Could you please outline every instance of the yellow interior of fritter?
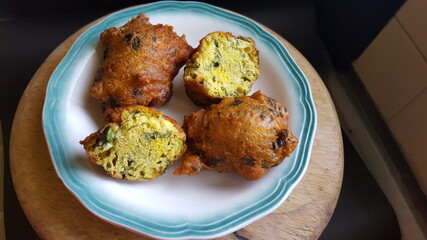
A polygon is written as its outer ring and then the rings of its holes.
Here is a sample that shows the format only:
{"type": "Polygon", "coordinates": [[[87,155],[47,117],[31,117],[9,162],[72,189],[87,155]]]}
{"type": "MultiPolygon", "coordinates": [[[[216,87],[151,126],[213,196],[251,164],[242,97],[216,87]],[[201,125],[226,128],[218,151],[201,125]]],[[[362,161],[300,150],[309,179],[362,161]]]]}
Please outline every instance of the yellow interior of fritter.
{"type": "Polygon", "coordinates": [[[184,140],[178,129],[169,121],[164,118],[160,115],[153,116],[148,110],[144,111],[124,111],[121,116],[122,120],[121,125],[114,125],[105,129],[98,139],[99,140],[92,150],[97,159],[97,164],[101,165],[114,176],[131,180],[146,180],[153,179],[163,174],[166,169],[180,156],[184,147],[184,140]]]}
{"type": "Polygon", "coordinates": [[[187,66],[185,75],[195,79],[198,78],[205,87],[210,95],[218,97],[232,97],[243,96],[250,92],[253,82],[259,77],[259,72],[258,53],[250,39],[242,37],[235,37],[219,33],[212,33],[204,39],[205,43],[201,45],[200,53],[189,66],[187,66]]]}

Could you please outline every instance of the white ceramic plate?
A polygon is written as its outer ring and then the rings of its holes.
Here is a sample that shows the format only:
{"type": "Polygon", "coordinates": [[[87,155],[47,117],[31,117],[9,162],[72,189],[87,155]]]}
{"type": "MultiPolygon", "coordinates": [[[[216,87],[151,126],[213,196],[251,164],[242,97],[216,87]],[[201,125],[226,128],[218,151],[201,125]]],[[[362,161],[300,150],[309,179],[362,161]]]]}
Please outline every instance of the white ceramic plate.
{"type": "MultiPolygon", "coordinates": [[[[112,14],[85,32],[79,37],[52,75],[48,85],[43,114],[43,127],[55,169],[65,185],[90,211],[105,220],[155,238],[186,239],[190,238],[203,239],[222,236],[237,230],[272,212],[285,200],[304,174],[308,164],[316,126],[316,114],[308,82],[284,46],[274,37],[250,19],[207,4],[195,2],[169,2],[165,1],[127,9],[112,14]],[[114,179],[108,176],[102,168],[89,162],[79,141],[102,126],[101,113],[101,105],[87,93],[102,58],[103,50],[99,40],[99,34],[107,28],[121,26],[139,13],[146,13],[152,23],[171,24],[179,35],[185,34],[190,45],[196,47],[200,39],[210,32],[219,31],[231,32],[236,35],[250,36],[255,40],[260,54],[260,76],[252,88],[253,92],[258,90],[285,103],[290,113],[289,125],[300,142],[293,155],[258,181],[248,181],[233,173],[220,173],[206,171],[196,176],[172,176],[175,166],[158,179],[146,182],[134,182],[114,179]]],[[[159,109],[167,115],[182,123],[184,115],[200,109],[185,96],[182,69],[174,81],[174,94],[171,101],[159,109]]]]}

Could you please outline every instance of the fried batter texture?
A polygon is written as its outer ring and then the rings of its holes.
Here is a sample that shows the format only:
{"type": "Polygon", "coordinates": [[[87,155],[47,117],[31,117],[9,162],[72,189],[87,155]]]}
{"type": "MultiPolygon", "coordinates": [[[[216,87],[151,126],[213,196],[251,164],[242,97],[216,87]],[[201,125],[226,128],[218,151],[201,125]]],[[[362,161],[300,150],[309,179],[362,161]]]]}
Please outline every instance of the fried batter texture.
{"type": "Polygon", "coordinates": [[[181,166],[175,170],[174,175],[195,175],[204,170],[215,170],[221,172],[236,172],[246,179],[251,180],[259,179],[273,167],[278,165],[291,154],[298,144],[298,140],[293,134],[287,125],[288,113],[284,105],[272,98],[265,96],[259,90],[250,97],[246,96],[234,98],[224,98],[219,104],[211,105],[209,109],[203,109],[199,111],[185,116],[183,128],[187,135],[187,152],[184,156],[181,166]]]}
{"type": "Polygon", "coordinates": [[[100,39],[104,47],[104,58],[100,66],[93,85],[88,92],[104,104],[104,119],[108,122],[113,122],[119,119],[118,111],[113,111],[117,108],[135,105],[152,106],[152,107],[161,106],[167,103],[170,99],[172,95],[172,80],[177,74],[179,70],[189,58],[194,49],[186,42],[185,35],[180,37],[173,30],[172,26],[159,24],[153,25],[149,22],[149,18],[142,13],[121,27],[113,27],[106,30],[101,34],[100,39]]]}
{"type": "Polygon", "coordinates": [[[111,177],[139,181],[146,181],[154,179],[162,175],[185,151],[186,147],[185,142],[186,136],[182,129],[176,121],[164,115],[159,111],[152,108],[136,105],[124,109],[120,114],[120,123],[108,123],[104,127],[93,133],[79,143],[83,145],[87,155],[92,162],[102,166],[111,177]]]}

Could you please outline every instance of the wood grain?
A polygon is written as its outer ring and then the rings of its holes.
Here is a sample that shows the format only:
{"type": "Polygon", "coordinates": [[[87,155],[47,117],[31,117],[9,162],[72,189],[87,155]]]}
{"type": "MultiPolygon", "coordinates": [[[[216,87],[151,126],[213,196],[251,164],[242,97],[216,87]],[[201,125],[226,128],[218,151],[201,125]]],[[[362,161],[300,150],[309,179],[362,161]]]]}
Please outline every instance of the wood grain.
{"type": "MultiPolygon", "coordinates": [[[[11,134],[10,147],[10,165],[15,189],[24,212],[35,230],[42,239],[57,240],[67,239],[72,240],[93,239],[146,239],[144,236],[113,225],[100,219],[88,211],[66,188],[58,177],[52,164],[45,140],[42,128],[42,110],[48,81],[52,73],[78,36],[98,21],[95,21],[78,31],[58,47],[46,60],[35,74],[24,92],[16,113],[11,134]]],[[[287,48],[310,82],[318,116],[317,128],[309,166],[305,175],[284,203],[272,213],[242,229],[220,239],[317,239],[327,224],[335,208],[341,187],[343,172],[343,149],[341,131],[334,105],[326,88],[319,76],[306,59],[291,45],[277,34],[273,33],[287,48]]]]}

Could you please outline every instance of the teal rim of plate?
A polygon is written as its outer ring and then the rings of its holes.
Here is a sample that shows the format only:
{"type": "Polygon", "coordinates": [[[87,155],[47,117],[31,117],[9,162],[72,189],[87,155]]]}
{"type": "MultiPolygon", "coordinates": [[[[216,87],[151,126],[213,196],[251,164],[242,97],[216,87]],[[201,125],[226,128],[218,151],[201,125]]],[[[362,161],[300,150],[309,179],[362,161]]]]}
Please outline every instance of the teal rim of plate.
{"type": "Polygon", "coordinates": [[[209,238],[226,234],[241,228],[276,209],[287,197],[303,176],[308,166],[312,146],[317,125],[317,117],[309,83],[305,76],[283,44],[275,37],[249,18],[205,3],[188,1],[184,2],[170,1],[162,1],[125,9],[111,14],[84,32],[75,42],[53,73],[48,84],[42,118],[44,132],[55,169],[65,185],[92,213],[110,222],[156,238],[184,239],[189,238],[209,238]],[[67,92],[70,82],[70,78],[66,76],[76,67],[73,63],[80,53],[81,49],[91,42],[96,34],[97,39],[100,32],[123,20],[141,13],[152,14],[166,11],[173,11],[201,13],[230,22],[254,34],[278,55],[293,81],[297,85],[299,105],[304,117],[300,134],[299,145],[293,154],[296,159],[288,172],[281,177],[276,185],[272,188],[271,193],[225,218],[214,220],[208,224],[196,224],[184,223],[172,226],[158,222],[145,221],[142,216],[135,216],[102,202],[88,190],[84,182],[80,181],[69,169],[71,159],[67,140],[60,137],[67,115],[67,92]]]}

